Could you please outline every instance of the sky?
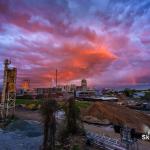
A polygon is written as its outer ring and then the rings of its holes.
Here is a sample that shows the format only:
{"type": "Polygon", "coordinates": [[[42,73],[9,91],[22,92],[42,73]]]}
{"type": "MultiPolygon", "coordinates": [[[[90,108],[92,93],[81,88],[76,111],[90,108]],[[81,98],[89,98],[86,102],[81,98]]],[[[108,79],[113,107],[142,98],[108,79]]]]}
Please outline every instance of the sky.
{"type": "Polygon", "coordinates": [[[150,0],[0,0],[0,81],[2,84],[3,66],[3,62],[6,58],[11,59],[13,65],[17,67],[17,83],[19,86],[24,79],[29,79],[32,87],[47,87],[53,84],[55,75],[55,70],[58,69],[58,80],[59,84],[69,84],[74,83],[79,84],[81,79],[85,78],[90,86],[109,86],[138,85],[145,85],[150,83],[150,0]]]}

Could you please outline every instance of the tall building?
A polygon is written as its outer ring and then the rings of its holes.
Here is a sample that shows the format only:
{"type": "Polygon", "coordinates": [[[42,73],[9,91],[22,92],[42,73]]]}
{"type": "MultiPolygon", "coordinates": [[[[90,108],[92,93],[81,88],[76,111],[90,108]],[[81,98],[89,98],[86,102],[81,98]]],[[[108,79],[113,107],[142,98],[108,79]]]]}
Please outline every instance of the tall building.
{"type": "Polygon", "coordinates": [[[86,79],[82,79],[81,82],[82,91],[83,90],[87,90],[87,83],[86,79]]]}

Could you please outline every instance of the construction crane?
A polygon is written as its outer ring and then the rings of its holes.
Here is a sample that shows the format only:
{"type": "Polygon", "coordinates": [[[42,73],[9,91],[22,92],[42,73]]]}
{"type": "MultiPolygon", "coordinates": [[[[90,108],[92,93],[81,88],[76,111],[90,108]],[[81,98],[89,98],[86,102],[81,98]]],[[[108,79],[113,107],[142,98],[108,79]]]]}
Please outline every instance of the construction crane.
{"type": "Polygon", "coordinates": [[[14,68],[10,68],[9,66],[11,63],[11,61],[7,59],[4,62],[4,68],[3,85],[2,94],[2,98],[0,102],[0,119],[3,120],[7,119],[8,116],[10,116],[14,115],[15,109],[16,93],[16,79],[17,69],[13,67],[14,68]]]}

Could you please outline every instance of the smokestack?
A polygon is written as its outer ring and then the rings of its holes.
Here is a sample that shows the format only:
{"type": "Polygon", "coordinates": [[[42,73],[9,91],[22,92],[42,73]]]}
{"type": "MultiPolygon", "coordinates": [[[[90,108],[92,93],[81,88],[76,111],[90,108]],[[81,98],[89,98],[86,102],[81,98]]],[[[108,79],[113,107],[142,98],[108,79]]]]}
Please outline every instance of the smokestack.
{"type": "Polygon", "coordinates": [[[56,68],[56,86],[57,88],[57,84],[58,80],[57,82],[58,78],[57,80],[57,74],[58,72],[56,68]]]}

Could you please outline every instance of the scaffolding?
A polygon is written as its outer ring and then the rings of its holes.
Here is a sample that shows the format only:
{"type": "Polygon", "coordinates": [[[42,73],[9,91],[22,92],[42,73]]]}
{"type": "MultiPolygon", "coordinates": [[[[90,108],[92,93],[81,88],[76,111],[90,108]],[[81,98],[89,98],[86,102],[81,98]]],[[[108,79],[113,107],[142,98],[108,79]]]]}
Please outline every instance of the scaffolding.
{"type": "Polygon", "coordinates": [[[2,98],[0,102],[0,119],[3,120],[7,119],[9,115],[10,116],[13,116],[15,112],[15,108],[16,94],[16,77],[17,69],[15,68],[10,68],[9,66],[11,63],[11,61],[7,59],[4,62],[4,70],[3,85],[2,94],[2,98]]]}

